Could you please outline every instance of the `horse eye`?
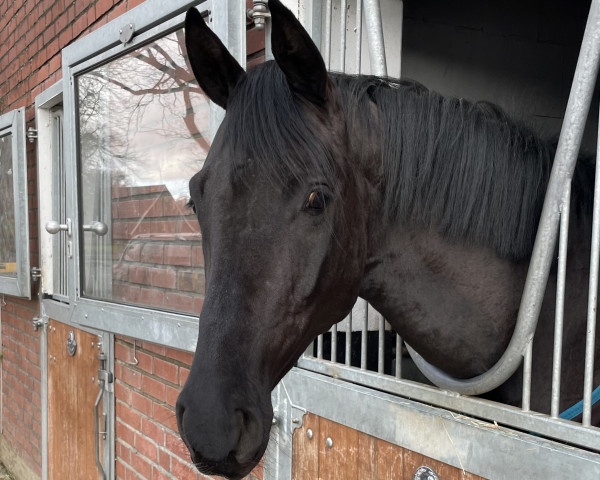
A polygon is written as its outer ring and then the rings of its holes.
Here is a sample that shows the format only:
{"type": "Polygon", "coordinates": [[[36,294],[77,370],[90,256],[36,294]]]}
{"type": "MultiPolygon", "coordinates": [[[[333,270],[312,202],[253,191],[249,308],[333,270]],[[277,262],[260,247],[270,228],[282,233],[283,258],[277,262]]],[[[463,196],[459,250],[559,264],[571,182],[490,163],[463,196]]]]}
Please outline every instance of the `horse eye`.
{"type": "Polygon", "coordinates": [[[329,200],[328,196],[324,192],[320,191],[312,191],[309,195],[306,202],[304,206],[305,210],[315,214],[320,213],[325,209],[329,200]]]}

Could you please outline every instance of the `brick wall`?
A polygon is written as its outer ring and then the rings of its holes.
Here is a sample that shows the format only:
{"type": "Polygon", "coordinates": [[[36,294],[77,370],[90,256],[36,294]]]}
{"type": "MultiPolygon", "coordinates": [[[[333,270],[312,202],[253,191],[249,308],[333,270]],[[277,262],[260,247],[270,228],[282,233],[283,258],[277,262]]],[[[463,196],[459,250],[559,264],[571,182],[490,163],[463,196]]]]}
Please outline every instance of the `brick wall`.
{"type": "MultiPolygon", "coordinates": [[[[118,479],[168,479],[205,478],[195,472],[176,431],[174,403],[191,365],[192,354],[138,341],[137,356],[139,363],[133,366],[133,339],[117,338],[116,343],[115,377],[116,419],[116,470],[118,479]]],[[[116,218],[126,224],[130,218],[127,209],[151,207],[147,222],[139,231],[126,226],[118,227],[113,239],[116,264],[114,286],[124,300],[152,298],[152,305],[168,308],[176,303],[180,310],[197,312],[201,309],[203,284],[202,268],[203,262],[198,227],[193,216],[181,204],[170,201],[158,186],[153,192],[140,189],[114,190],[113,196],[116,218]],[[160,210],[163,216],[159,222],[151,217],[160,210]],[[149,285],[153,291],[143,291],[149,285]]],[[[141,3],[143,0],[98,0],[80,1],[68,0],[20,1],[0,0],[0,114],[19,107],[25,107],[27,127],[34,126],[34,98],[61,78],[61,49],[141,3]]],[[[41,401],[40,334],[31,328],[31,318],[40,314],[39,301],[3,297],[1,314],[2,354],[2,441],[8,442],[15,456],[3,461],[23,464],[27,474],[21,478],[41,477],[41,401]]],[[[27,145],[31,266],[38,266],[37,183],[35,143],[27,145]]],[[[259,61],[264,44],[260,34],[249,30],[249,44],[253,62],[259,61]]],[[[260,467],[249,478],[263,478],[260,467]]]]}
{"type": "MultiPolygon", "coordinates": [[[[197,473],[189,461],[189,455],[177,432],[175,413],[175,401],[189,373],[192,358],[192,354],[145,342],[138,341],[134,357],[133,339],[120,338],[115,341],[115,386],[116,408],[116,452],[117,462],[116,467],[117,479],[122,480],[142,478],[156,480],[175,478],[182,480],[195,480],[209,478],[197,473]],[[139,361],[136,365],[134,358],[139,361]]],[[[247,479],[262,478],[262,467],[258,467],[247,479]]]]}

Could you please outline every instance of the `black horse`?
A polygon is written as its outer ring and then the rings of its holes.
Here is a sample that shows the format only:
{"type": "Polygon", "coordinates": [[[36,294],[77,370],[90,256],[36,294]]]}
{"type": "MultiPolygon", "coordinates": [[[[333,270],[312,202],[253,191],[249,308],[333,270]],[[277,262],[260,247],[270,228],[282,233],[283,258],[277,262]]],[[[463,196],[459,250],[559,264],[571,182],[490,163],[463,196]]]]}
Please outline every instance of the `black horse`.
{"type": "MultiPolygon", "coordinates": [[[[328,74],[319,51],[294,16],[277,1],[270,0],[274,60],[244,72],[194,8],[188,12],[185,25],[187,53],[196,78],[208,97],[227,111],[204,166],[190,181],[191,202],[201,224],[206,265],[206,296],[199,324],[199,339],[190,375],[176,405],[179,430],[197,467],[205,473],[241,478],[257,464],[266,449],[272,420],[271,391],[316,336],[346,316],[359,295],[380,311],[403,338],[429,362],[458,377],[471,377],[486,371],[500,358],[512,335],[555,149],[509,119],[493,105],[443,97],[414,82],[328,74]]],[[[574,179],[567,296],[562,403],[565,407],[581,399],[584,354],[580,346],[584,337],[589,246],[583,234],[588,233],[593,175],[590,165],[579,164],[574,179]]],[[[534,346],[532,409],[549,410],[554,276],[552,272],[534,346]]],[[[495,392],[496,398],[518,404],[521,388],[514,379],[495,392]]]]}

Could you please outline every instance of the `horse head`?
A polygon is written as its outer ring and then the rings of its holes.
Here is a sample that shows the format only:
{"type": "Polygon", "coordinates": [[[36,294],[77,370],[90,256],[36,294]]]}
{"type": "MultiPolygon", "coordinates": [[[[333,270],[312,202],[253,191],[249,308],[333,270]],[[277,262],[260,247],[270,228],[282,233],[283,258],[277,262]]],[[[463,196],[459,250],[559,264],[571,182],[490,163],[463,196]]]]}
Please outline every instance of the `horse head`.
{"type": "Polygon", "coordinates": [[[187,54],[194,73],[205,94],[227,111],[202,169],[190,180],[190,196],[202,230],[206,272],[206,297],[200,317],[198,342],[190,374],[176,404],[179,430],[196,465],[202,472],[240,478],[256,465],[266,449],[273,417],[270,392],[313,340],[349,312],[357,297],[367,249],[367,177],[353,165],[352,143],[340,107],[340,100],[317,48],[292,13],[275,0],[269,2],[272,19],[272,47],[275,61],[259,65],[245,73],[194,8],[188,12],[185,25],[187,54]]]}

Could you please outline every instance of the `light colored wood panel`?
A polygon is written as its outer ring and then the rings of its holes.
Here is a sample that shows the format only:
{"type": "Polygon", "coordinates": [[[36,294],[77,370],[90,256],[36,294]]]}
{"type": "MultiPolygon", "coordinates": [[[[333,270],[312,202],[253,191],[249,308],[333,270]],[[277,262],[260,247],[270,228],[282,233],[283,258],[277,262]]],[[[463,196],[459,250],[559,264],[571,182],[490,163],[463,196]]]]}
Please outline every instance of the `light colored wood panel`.
{"type": "Polygon", "coordinates": [[[403,453],[405,450],[398,446],[379,439],[376,440],[377,456],[377,480],[397,480],[401,471],[403,470],[403,453]]]}
{"type": "Polygon", "coordinates": [[[359,480],[378,480],[377,439],[364,433],[360,433],[358,439],[358,476],[359,480]]]}
{"type": "Polygon", "coordinates": [[[293,468],[292,469],[292,480],[313,480],[318,478],[319,452],[318,444],[319,440],[319,417],[313,414],[309,413],[303,417],[302,428],[295,430],[293,436],[292,459],[293,468]],[[312,430],[312,438],[308,438],[307,431],[312,430]]]}
{"type": "Polygon", "coordinates": [[[319,480],[338,480],[343,477],[346,480],[358,480],[358,459],[359,455],[358,440],[358,431],[349,428],[321,417],[320,422],[319,447],[319,480]],[[332,440],[332,446],[328,447],[328,439],[332,440]]]}
{"type": "Polygon", "coordinates": [[[95,462],[94,422],[93,409],[99,389],[96,380],[99,365],[97,356],[98,352],[96,348],[97,336],[55,321],[51,319],[48,330],[48,396],[49,480],[61,480],[71,478],[75,471],[79,480],[95,480],[100,477],[95,462]],[[67,349],[67,339],[70,330],[74,332],[77,348],[74,356],[70,356],[67,349]]]}

